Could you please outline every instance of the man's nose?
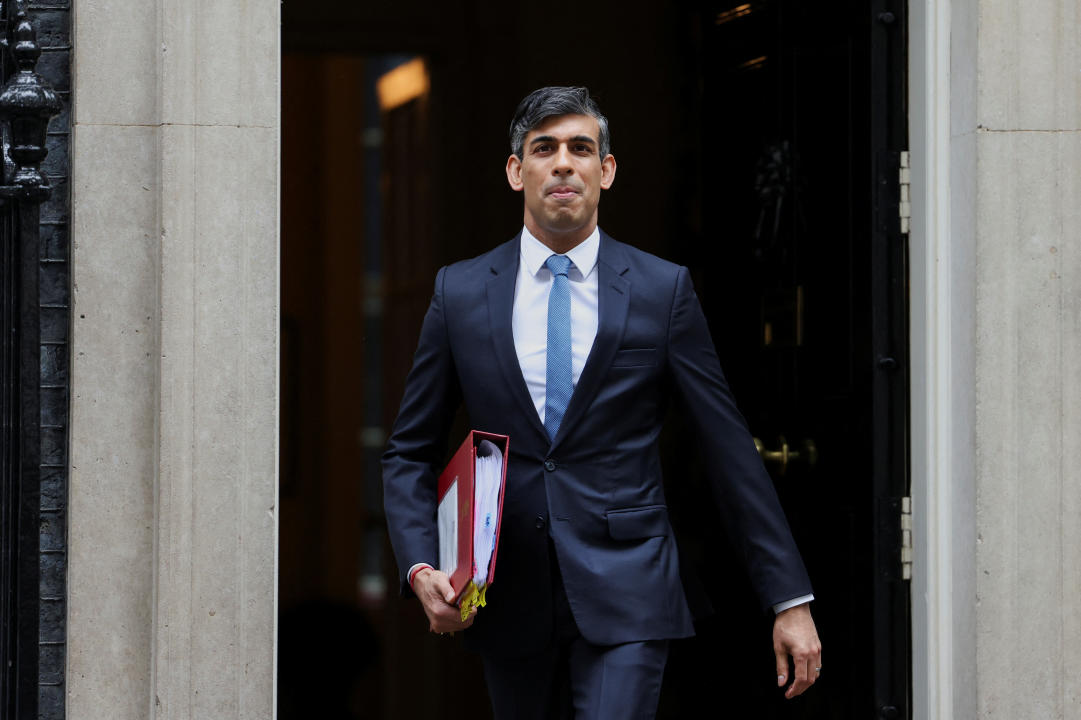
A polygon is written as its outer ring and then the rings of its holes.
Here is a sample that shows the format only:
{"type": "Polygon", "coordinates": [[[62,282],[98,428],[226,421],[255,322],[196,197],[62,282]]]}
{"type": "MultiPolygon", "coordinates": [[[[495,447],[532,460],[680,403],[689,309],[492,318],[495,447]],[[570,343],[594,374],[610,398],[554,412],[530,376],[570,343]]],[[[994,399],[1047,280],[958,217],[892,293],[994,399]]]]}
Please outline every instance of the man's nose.
{"type": "Polygon", "coordinates": [[[571,154],[569,150],[566,146],[560,146],[556,154],[553,166],[553,174],[562,175],[571,174],[573,170],[571,162],[571,154]]]}

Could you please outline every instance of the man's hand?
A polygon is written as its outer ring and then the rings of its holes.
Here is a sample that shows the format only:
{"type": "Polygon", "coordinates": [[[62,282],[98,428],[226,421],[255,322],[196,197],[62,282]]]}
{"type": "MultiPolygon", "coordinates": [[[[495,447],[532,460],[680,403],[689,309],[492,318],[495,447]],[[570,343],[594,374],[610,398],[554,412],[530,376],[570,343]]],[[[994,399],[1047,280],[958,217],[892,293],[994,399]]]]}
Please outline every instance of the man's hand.
{"type": "Polygon", "coordinates": [[[413,590],[421,602],[430,623],[430,631],[438,633],[452,632],[470,627],[474,620],[477,611],[474,607],[463,623],[459,608],[454,604],[455,594],[448,577],[445,573],[429,568],[423,568],[416,573],[413,580],[413,590]]]}
{"type": "Polygon", "coordinates": [[[791,699],[801,694],[817,681],[821,666],[821,644],[809,608],[809,604],[805,603],[780,612],[775,618],[773,634],[773,646],[776,657],[777,685],[782,688],[788,679],[789,662],[787,658],[792,657],[794,664],[794,680],[785,693],[786,698],[791,699]]]}

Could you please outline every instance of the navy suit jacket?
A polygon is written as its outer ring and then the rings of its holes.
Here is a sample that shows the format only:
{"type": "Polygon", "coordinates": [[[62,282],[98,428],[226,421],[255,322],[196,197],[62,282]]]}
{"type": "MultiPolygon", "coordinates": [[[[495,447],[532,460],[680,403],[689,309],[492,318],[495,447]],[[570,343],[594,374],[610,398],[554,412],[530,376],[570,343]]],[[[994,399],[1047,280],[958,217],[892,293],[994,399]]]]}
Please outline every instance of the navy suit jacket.
{"type": "Polygon", "coordinates": [[[383,460],[386,517],[405,592],[409,591],[405,574],[413,563],[437,561],[436,481],[445,458],[448,428],[463,402],[473,428],[511,437],[497,569],[487,602],[466,634],[467,645],[493,655],[526,655],[545,648],[553,635],[548,536],[552,539],[570,606],[585,640],[599,645],[690,636],[694,629],[680,579],[679,560],[667,510],[657,443],[669,401],[676,401],[697,432],[688,442],[702,454],[714,497],[744,559],[755,591],[764,607],[812,592],[810,583],[772,485],[724,379],[707,325],[686,269],[601,235],[599,254],[598,333],[555,439],[549,440],[523,380],[512,336],[512,308],[520,250],[519,236],[485,254],[440,269],[397,418],[383,460]]]}

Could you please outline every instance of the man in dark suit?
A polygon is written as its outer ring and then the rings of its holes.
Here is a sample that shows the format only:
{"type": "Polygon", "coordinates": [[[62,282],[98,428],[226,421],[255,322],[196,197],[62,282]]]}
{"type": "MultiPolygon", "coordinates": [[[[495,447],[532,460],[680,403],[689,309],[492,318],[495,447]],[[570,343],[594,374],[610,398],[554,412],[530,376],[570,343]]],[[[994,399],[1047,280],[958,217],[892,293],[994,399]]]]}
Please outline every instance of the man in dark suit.
{"type": "Polygon", "coordinates": [[[676,402],[698,432],[692,444],[703,455],[714,497],[743,558],[762,607],[773,610],[778,682],[792,698],[812,685],[821,669],[821,648],[809,609],[811,586],[771,483],[727,386],[687,270],[609,238],[597,226],[599,196],[614,180],[617,162],[609,150],[607,122],[584,88],[542,88],[521,101],[512,124],[507,182],[524,196],[524,227],[517,237],[481,256],[440,269],[398,416],[384,458],[385,508],[404,589],[418,595],[435,633],[466,629],[466,644],[481,653],[497,718],[651,718],[655,713],[669,640],[693,635],[661,479],[657,440],[669,402],[676,402]],[[462,403],[474,428],[511,436],[496,580],[488,592],[488,606],[461,622],[446,575],[437,571],[436,480],[445,456],[449,424],[462,403]]]}

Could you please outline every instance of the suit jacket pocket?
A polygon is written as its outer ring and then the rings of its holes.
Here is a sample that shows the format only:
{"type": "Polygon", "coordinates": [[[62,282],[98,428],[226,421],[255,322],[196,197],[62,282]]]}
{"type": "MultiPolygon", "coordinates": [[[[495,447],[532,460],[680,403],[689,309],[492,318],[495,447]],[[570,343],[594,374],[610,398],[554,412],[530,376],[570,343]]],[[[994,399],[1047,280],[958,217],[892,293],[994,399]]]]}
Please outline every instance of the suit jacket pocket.
{"type": "Polygon", "coordinates": [[[623,349],[616,352],[610,367],[617,368],[642,367],[656,366],[656,348],[633,348],[631,349],[623,349]]]}
{"type": "Polygon", "coordinates": [[[666,506],[660,505],[611,510],[607,511],[607,518],[609,533],[613,539],[622,540],[632,540],[652,537],[667,536],[669,531],[669,526],[666,506]]]}

